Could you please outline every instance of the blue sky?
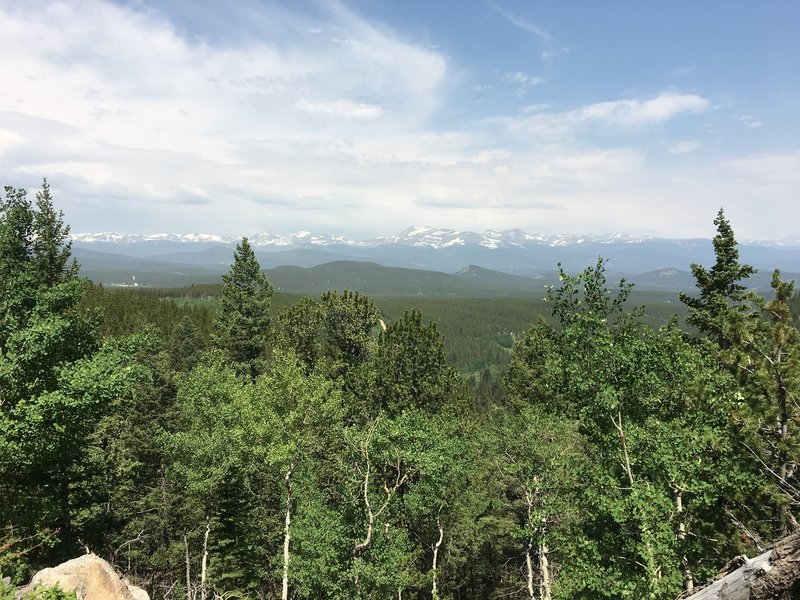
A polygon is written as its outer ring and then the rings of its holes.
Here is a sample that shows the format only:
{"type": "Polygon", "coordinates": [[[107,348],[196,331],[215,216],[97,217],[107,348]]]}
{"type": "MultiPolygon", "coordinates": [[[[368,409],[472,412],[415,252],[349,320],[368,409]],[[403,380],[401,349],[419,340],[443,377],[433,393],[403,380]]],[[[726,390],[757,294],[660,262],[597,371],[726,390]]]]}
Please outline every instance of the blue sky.
{"type": "Polygon", "coordinates": [[[244,0],[231,3],[178,0],[170,2],[0,1],[0,182],[30,188],[47,175],[74,231],[286,233],[302,229],[364,238],[395,233],[414,224],[475,230],[519,228],[538,233],[605,233],[618,230],[671,237],[711,236],[716,209],[724,206],[740,239],[777,239],[800,232],[800,2],[607,2],[354,0],[337,2],[244,0]]]}

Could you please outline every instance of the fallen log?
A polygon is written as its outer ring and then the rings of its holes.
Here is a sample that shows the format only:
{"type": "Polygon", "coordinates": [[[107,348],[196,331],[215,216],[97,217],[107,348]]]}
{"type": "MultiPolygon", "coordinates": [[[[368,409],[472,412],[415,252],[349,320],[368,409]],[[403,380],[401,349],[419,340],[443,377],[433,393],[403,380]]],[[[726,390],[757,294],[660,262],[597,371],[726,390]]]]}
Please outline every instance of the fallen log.
{"type": "Polygon", "coordinates": [[[715,581],[683,598],[690,600],[789,600],[800,599],[800,530],[778,541],[773,548],[751,559],[743,556],[736,566],[723,572],[715,581]]]}

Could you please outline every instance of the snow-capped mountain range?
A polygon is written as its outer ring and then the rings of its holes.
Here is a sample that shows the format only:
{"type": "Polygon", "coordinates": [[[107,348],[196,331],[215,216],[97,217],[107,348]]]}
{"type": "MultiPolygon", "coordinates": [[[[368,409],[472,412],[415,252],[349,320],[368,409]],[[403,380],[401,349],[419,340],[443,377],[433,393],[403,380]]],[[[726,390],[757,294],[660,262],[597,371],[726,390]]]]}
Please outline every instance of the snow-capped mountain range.
{"type": "MultiPolygon", "coordinates": [[[[614,273],[627,277],[640,276],[652,288],[664,287],[680,280],[682,285],[694,285],[689,269],[692,264],[711,265],[715,258],[710,239],[668,239],[617,233],[605,235],[537,235],[518,230],[473,232],[431,227],[412,227],[396,235],[366,240],[357,240],[302,231],[289,235],[262,233],[248,236],[262,268],[293,267],[311,268],[328,263],[345,261],[401,268],[430,270],[446,273],[461,273],[466,266],[469,277],[482,276],[475,268],[497,271],[510,275],[535,276],[552,274],[559,264],[570,272],[579,272],[602,257],[614,273]]],[[[202,276],[216,276],[230,268],[234,247],[241,238],[210,234],[165,234],[79,233],[72,236],[74,254],[87,274],[99,281],[118,281],[119,273],[169,284],[202,276]]],[[[775,267],[788,274],[800,274],[800,240],[787,239],[780,242],[741,243],[741,260],[763,271],[767,278],[775,267]]]]}
{"type": "MultiPolygon", "coordinates": [[[[519,229],[499,231],[490,230],[480,233],[425,226],[411,227],[396,235],[365,240],[354,240],[347,237],[301,231],[287,235],[260,233],[247,237],[253,246],[264,249],[272,247],[281,249],[310,247],[343,246],[367,248],[383,245],[395,245],[441,249],[456,246],[475,245],[490,249],[541,246],[559,247],[577,244],[597,244],[626,243],[633,244],[658,238],[619,232],[601,235],[556,234],[548,235],[527,233],[519,229]]],[[[205,233],[185,233],[133,234],[109,232],[94,233],[76,233],[71,236],[73,241],[85,244],[97,243],[130,245],[151,242],[198,243],[231,245],[236,243],[242,238],[205,233]]],[[[777,247],[800,247],[800,236],[790,236],[779,240],[759,240],[743,241],[746,245],[777,247]]]]}
{"type": "MultiPolygon", "coordinates": [[[[637,243],[652,237],[630,235],[623,232],[604,235],[588,235],[582,236],[570,234],[549,235],[531,234],[518,229],[499,231],[488,230],[482,233],[430,227],[411,227],[396,235],[365,240],[355,240],[344,237],[300,231],[289,235],[262,233],[254,234],[248,238],[252,245],[259,248],[283,248],[344,246],[368,248],[383,245],[397,245],[440,249],[456,246],[475,245],[490,249],[538,246],[544,245],[554,247],[586,243],[612,243],[616,242],[637,243]]],[[[85,244],[99,243],[136,244],[151,242],[161,242],[231,244],[237,243],[240,238],[212,234],[198,233],[181,234],[173,233],[149,234],[131,234],[108,232],[95,233],[77,233],[72,235],[73,241],[85,244]]]]}

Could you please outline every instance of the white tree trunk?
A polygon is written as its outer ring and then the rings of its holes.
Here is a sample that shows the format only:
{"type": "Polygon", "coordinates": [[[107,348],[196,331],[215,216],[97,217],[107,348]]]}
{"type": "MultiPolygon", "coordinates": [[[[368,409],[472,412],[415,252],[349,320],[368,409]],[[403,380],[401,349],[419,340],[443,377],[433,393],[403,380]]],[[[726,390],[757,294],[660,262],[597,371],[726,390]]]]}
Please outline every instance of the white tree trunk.
{"type": "Polygon", "coordinates": [[[193,600],[191,581],[190,555],[189,550],[188,540],[186,534],[184,534],[185,556],[186,578],[186,586],[187,600],[193,600]]]}
{"type": "Polygon", "coordinates": [[[291,511],[292,490],[291,477],[295,465],[291,465],[285,475],[286,495],[285,522],[283,554],[282,600],[288,600],[289,595],[288,590],[289,560],[290,558],[290,539],[291,511]]]}
{"type": "Polygon", "coordinates": [[[432,596],[433,600],[438,600],[438,583],[437,579],[438,559],[438,552],[443,540],[443,529],[439,518],[437,515],[437,524],[439,536],[433,548],[432,569],[432,596]]]}
{"type": "Polygon", "coordinates": [[[535,600],[534,581],[534,574],[533,559],[532,555],[534,543],[534,526],[532,520],[532,512],[534,497],[534,492],[529,489],[525,491],[527,506],[527,523],[530,530],[530,534],[526,548],[527,587],[529,598],[535,600]]]}
{"type": "Polygon", "coordinates": [[[540,585],[540,600],[552,600],[550,576],[549,570],[548,549],[546,545],[542,544],[539,548],[540,585]]]}
{"type": "Polygon", "coordinates": [[[526,552],[527,582],[527,588],[529,597],[531,600],[535,600],[534,583],[534,572],[532,556],[532,545],[533,541],[531,537],[527,545],[526,552]]]}
{"type": "MultiPolygon", "coordinates": [[[[676,506],[675,512],[679,520],[678,527],[678,540],[682,543],[685,541],[687,533],[686,528],[686,524],[684,520],[684,511],[682,495],[682,489],[676,488],[675,504],[676,506]]],[[[681,557],[684,573],[684,587],[686,592],[691,592],[694,588],[694,584],[693,575],[688,563],[686,556],[681,557]]]]}
{"type": "MultiPolygon", "coordinates": [[[[380,415],[374,421],[365,440],[361,445],[361,451],[364,458],[364,479],[362,492],[367,518],[367,531],[363,541],[356,543],[353,552],[353,556],[358,556],[370,546],[373,536],[377,519],[388,509],[394,496],[408,478],[408,473],[403,474],[403,470],[399,455],[394,465],[395,473],[395,481],[391,487],[384,482],[384,501],[378,510],[374,511],[369,495],[371,468],[371,462],[369,452],[371,441],[380,420],[380,415]]],[[[384,535],[388,534],[388,523],[385,523],[384,535]]]]}
{"type": "Polygon", "coordinates": [[[208,559],[208,545],[210,533],[211,523],[210,513],[206,513],[206,525],[203,544],[203,553],[201,567],[201,579],[200,584],[201,600],[206,600],[207,591],[206,587],[208,559]]]}

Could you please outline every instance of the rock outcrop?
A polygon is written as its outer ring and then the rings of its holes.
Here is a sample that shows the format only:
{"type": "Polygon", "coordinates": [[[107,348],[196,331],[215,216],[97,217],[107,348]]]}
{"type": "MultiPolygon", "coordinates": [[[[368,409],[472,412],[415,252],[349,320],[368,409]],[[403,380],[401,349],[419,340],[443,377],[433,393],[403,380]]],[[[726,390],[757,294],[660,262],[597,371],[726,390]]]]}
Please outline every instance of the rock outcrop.
{"type": "Polygon", "coordinates": [[[49,587],[58,584],[64,591],[75,591],[77,596],[78,600],[149,600],[149,595],[143,590],[133,585],[125,578],[119,575],[109,563],[94,554],[90,553],[68,561],[52,568],[46,568],[35,574],[28,586],[23,587],[18,590],[16,596],[18,600],[24,597],[25,593],[37,586],[49,587]]]}

